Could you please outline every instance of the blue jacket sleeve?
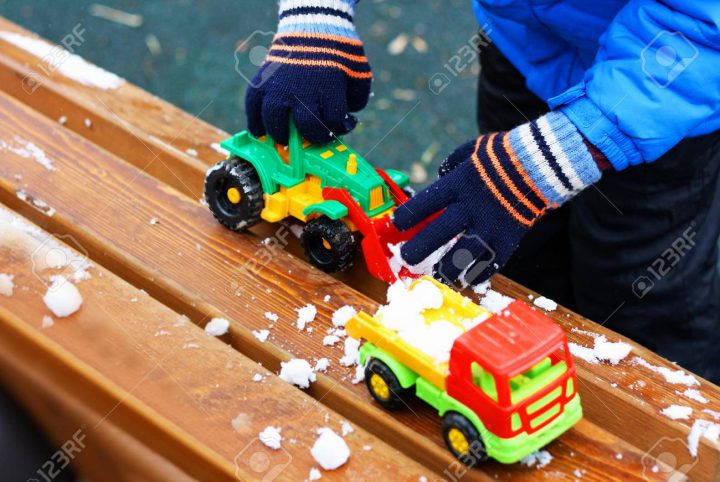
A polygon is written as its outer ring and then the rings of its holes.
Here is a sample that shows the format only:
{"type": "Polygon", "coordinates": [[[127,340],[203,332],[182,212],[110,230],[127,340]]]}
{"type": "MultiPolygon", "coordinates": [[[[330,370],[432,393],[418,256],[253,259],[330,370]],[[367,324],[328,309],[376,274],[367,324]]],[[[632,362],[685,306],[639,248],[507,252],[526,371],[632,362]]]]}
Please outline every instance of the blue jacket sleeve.
{"type": "Polygon", "coordinates": [[[618,14],[600,39],[600,46],[594,63],[585,73],[581,83],[549,101],[551,106],[564,112],[587,138],[604,153],[617,170],[657,159],[684,138],[710,133],[720,128],[720,3],[715,0],[631,0],[618,14]]]}

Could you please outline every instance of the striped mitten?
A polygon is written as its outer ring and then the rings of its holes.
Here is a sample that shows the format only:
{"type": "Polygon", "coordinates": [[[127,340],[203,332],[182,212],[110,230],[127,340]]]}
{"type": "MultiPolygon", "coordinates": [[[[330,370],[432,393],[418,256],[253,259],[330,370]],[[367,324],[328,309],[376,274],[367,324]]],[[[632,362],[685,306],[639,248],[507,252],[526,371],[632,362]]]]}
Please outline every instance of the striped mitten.
{"type": "Polygon", "coordinates": [[[279,27],[264,63],[249,86],[246,96],[246,109],[249,131],[256,137],[268,133],[277,141],[284,144],[288,143],[289,119],[293,119],[302,136],[314,143],[325,143],[352,130],[358,121],[349,112],[357,112],[365,107],[369,99],[372,75],[364,50],[353,23],[355,0],[280,0],[279,27]]]}
{"type": "Polygon", "coordinates": [[[402,230],[409,229],[440,210],[444,212],[402,247],[401,254],[410,265],[417,264],[460,234],[459,239],[435,266],[435,277],[451,284],[458,279],[469,284],[476,284],[486,280],[506,263],[527,231],[550,209],[557,207],[600,179],[601,172],[583,137],[563,113],[552,112],[508,132],[487,134],[460,147],[445,160],[440,169],[440,179],[396,210],[394,216],[395,225],[402,230]]]}

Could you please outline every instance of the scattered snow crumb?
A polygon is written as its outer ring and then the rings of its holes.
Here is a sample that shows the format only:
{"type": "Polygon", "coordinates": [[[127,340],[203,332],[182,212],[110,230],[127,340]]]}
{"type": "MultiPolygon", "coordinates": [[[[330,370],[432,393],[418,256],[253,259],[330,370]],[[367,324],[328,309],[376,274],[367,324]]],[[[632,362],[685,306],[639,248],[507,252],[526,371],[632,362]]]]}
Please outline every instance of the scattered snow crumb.
{"type": "Polygon", "coordinates": [[[480,295],[485,295],[490,288],[491,284],[490,280],[487,280],[484,282],[476,285],[472,287],[472,290],[475,294],[480,295]]]}
{"type": "Polygon", "coordinates": [[[317,430],[319,437],[315,442],[311,449],[311,453],[313,457],[324,470],[334,470],[346,463],[350,455],[350,450],[344,439],[335,433],[332,429],[325,427],[317,430]]]}
{"type": "Polygon", "coordinates": [[[317,314],[317,310],[315,306],[311,304],[309,304],[299,308],[294,309],[298,314],[297,323],[297,327],[299,331],[305,329],[306,325],[314,320],[317,314]]]}
{"type": "Polygon", "coordinates": [[[255,382],[261,382],[264,378],[262,374],[260,373],[255,373],[252,378],[252,381],[255,382]]]}
{"type": "Polygon", "coordinates": [[[85,117],[84,122],[85,127],[89,129],[93,127],[92,126],[93,124],[91,119],[85,117]]]}
{"type": "Polygon", "coordinates": [[[185,150],[186,153],[191,156],[196,157],[198,156],[198,154],[197,150],[190,148],[189,148],[185,150]]]}
{"type": "Polygon", "coordinates": [[[325,295],[323,300],[326,304],[327,303],[331,300],[331,295],[325,295]]]}
{"type": "Polygon", "coordinates": [[[154,226],[160,223],[157,217],[154,217],[150,219],[149,224],[154,226]]]}
{"type": "Polygon", "coordinates": [[[345,305],[333,313],[332,318],[332,322],[335,326],[340,327],[344,327],[347,321],[357,314],[357,311],[351,306],[345,305]]]}
{"type": "Polygon", "coordinates": [[[543,296],[541,296],[536,299],[533,302],[534,305],[539,307],[547,311],[552,311],[556,310],[558,306],[556,302],[550,299],[543,296]]]}
{"type": "Polygon", "coordinates": [[[520,462],[524,465],[528,467],[534,467],[538,469],[542,468],[546,466],[552,461],[553,457],[548,451],[544,450],[540,450],[532,453],[522,459],[520,462]]]}
{"type": "Polygon", "coordinates": [[[207,323],[204,329],[207,334],[218,337],[224,335],[228,332],[229,326],[229,321],[223,318],[214,318],[209,322],[207,323]]]}
{"type": "Polygon", "coordinates": [[[354,429],[350,423],[344,420],[341,424],[342,436],[344,437],[353,432],[354,432],[354,429]]]}
{"type": "Polygon", "coordinates": [[[332,346],[341,340],[340,339],[339,337],[335,335],[328,335],[324,337],[322,341],[323,345],[328,346],[332,346]]]}
{"type": "Polygon", "coordinates": [[[282,438],[281,433],[281,428],[276,427],[272,426],[267,426],[263,431],[259,433],[258,437],[261,442],[268,447],[272,449],[277,450],[281,448],[281,444],[282,438]]]}
{"type": "Polygon", "coordinates": [[[67,317],[79,310],[83,302],[83,299],[77,288],[66,278],[60,275],[55,275],[50,278],[51,284],[43,299],[46,305],[53,313],[56,317],[67,317]]]}
{"type": "Polygon", "coordinates": [[[311,382],[316,382],[316,376],[308,362],[303,359],[293,359],[289,361],[281,363],[281,371],[279,375],[280,379],[297,386],[301,388],[308,388],[311,382]]]}
{"type": "Polygon", "coordinates": [[[709,403],[708,399],[703,396],[698,390],[689,388],[684,391],[685,392],[676,391],[677,394],[682,395],[697,402],[702,403],[709,403]]]}
{"type": "Polygon", "coordinates": [[[513,300],[513,298],[503,295],[500,293],[491,289],[488,289],[486,294],[480,301],[481,306],[493,313],[496,313],[506,308],[513,300]]]}
{"type": "Polygon", "coordinates": [[[279,316],[275,313],[269,311],[264,313],[264,315],[266,319],[273,322],[277,322],[279,318],[279,316]]]}
{"type": "Polygon", "coordinates": [[[368,451],[372,450],[372,446],[370,445],[363,445],[362,449],[364,450],[362,451],[368,451]]]}
{"type": "Polygon", "coordinates": [[[346,338],[344,342],[344,356],[340,360],[341,365],[348,367],[355,365],[359,360],[359,348],[360,342],[353,338],[346,338]]]}
{"type": "Polygon", "coordinates": [[[642,358],[636,356],[632,361],[634,363],[649,369],[654,372],[661,374],[668,383],[677,384],[681,384],[689,386],[698,385],[701,383],[692,375],[687,373],[681,369],[674,370],[664,367],[652,365],[642,358]]]}
{"type": "Polygon", "coordinates": [[[418,478],[418,482],[428,482],[428,480],[426,476],[421,476],[418,478]]]}
{"type": "Polygon", "coordinates": [[[67,124],[68,119],[67,116],[63,115],[58,118],[58,123],[63,126],[67,124]]]}
{"type": "Polygon", "coordinates": [[[261,329],[263,330],[253,330],[252,333],[256,339],[257,339],[261,342],[265,342],[268,338],[270,334],[270,331],[266,329],[261,329]]]}
{"type": "Polygon", "coordinates": [[[671,419],[676,420],[684,420],[689,419],[693,411],[691,407],[685,406],[676,405],[672,405],[668,407],[663,409],[661,413],[671,419]]]}
{"type": "Polygon", "coordinates": [[[319,469],[318,469],[314,467],[312,469],[311,467],[308,477],[308,481],[314,481],[319,480],[322,476],[322,474],[319,469]]]}
{"type": "Polygon", "coordinates": [[[0,273],[0,295],[4,296],[9,297],[13,295],[14,285],[14,281],[13,283],[14,276],[6,274],[0,273]]]}
{"type": "Polygon", "coordinates": [[[314,365],[313,371],[318,372],[326,372],[329,366],[330,362],[328,358],[321,358],[316,361],[315,367],[314,365]]]}
{"type": "Polygon", "coordinates": [[[720,420],[720,412],[708,409],[704,409],[703,412],[708,414],[710,415],[717,420],[720,420]]]}
{"type": "Polygon", "coordinates": [[[623,455],[622,453],[617,453],[616,452],[615,457],[618,460],[622,460],[624,456],[623,455]]]}
{"type": "Polygon", "coordinates": [[[624,342],[609,342],[603,334],[595,338],[593,348],[589,348],[575,343],[570,342],[569,346],[571,354],[576,357],[584,360],[589,363],[596,364],[602,361],[607,361],[612,365],[616,365],[622,360],[628,356],[632,349],[632,346],[624,342]]]}
{"type": "MultiPolygon", "coordinates": [[[[46,153],[40,148],[31,142],[16,136],[15,135],[14,140],[20,147],[14,147],[2,140],[0,140],[0,150],[4,151],[8,151],[27,159],[32,159],[49,171],[56,171],[57,169],[54,165],[53,161],[47,157],[46,153]]],[[[0,32],[0,38],[2,38],[2,32],[0,32]]]]}
{"type": "Polygon", "coordinates": [[[573,471],[573,475],[578,479],[583,477],[586,471],[584,470],[586,469],[575,468],[573,471]]]}
{"type": "Polygon", "coordinates": [[[720,439],[720,424],[715,423],[707,420],[695,420],[688,436],[688,447],[690,454],[696,458],[701,435],[709,440],[717,443],[720,439]]]}
{"type": "Polygon", "coordinates": [[[42,325],[41,325],[43,329],[46,328],[52,327],[54,325],[54,321],[51,316],[45,315],[42,319],[42,325]]]}

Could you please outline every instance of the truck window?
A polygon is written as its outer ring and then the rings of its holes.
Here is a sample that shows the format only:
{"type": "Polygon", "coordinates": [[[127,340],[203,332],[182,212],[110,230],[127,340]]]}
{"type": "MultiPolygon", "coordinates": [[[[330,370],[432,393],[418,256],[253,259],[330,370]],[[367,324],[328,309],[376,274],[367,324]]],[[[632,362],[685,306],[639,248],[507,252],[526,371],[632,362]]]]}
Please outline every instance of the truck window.
{"type": "Polygon", "coordinates": [[[496,401],[498,400],[497,390],[494,377],[486,370],[481,367],[478,363],[472,361],[471,367],[471,371],[473,383],[492,399],[496,401]]]}
{"type": "Polygon", "coordinates": [[[511,402],[516,403],[530,396],[556,379],[567,370],[567,364],[563,361],[559,361],[553,365],[553,358],[547,357],[528,370],[511,378],[509,381],[511,392],[511,402]]]}

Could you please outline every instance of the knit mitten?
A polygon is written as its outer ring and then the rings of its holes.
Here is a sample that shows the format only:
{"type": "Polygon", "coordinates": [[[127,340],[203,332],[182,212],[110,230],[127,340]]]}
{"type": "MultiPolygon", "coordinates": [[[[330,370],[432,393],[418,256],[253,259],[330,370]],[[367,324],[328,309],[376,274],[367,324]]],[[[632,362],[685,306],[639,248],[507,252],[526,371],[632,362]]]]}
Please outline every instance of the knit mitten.
{"type": "Polygon", "coordinates": [[[485,281],[506,263],[527,231],[550,209],[557,207],[600,179],[601,172],[582,136],[563,113],[551,112],[508,132],[487,134],[458,148],[441,164],[439,180],[398,208],[394,214],[394,223],[401,230],[409,229],[441,210],[441,214],[412,239],[402,246],[401,255],[411,265],[417,264],[460,235],[459,239],[435,266],[434,275],[443,282],[452,283],[458,279],[471,285],[485,281]]]}
{"type": "Polygon", "coordinates": [[[365,107],[369,99],[372,75],[364,50],[353,23],[355,0],[281,0],[280,5],[278,30],[265,61],[248,88],[246,96],[246,110],[249,131],[257,137],[269,133],[278,143],[287,144],[289,135],[289,119],[293,120],[301,135],[313,143],[326,143],[336,136],[347,133],[355,127],[357,120],[350,112],[357,112],[365,107]]]}

